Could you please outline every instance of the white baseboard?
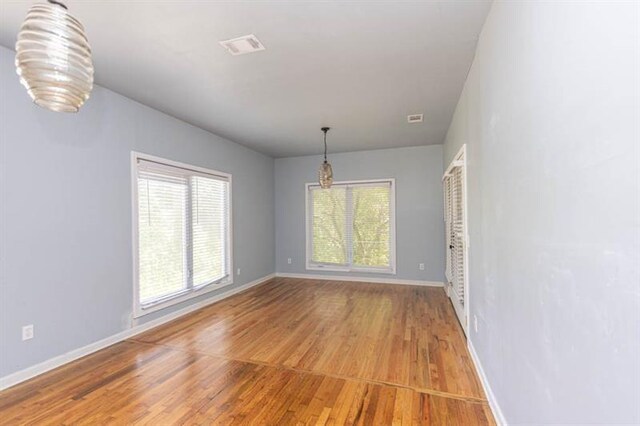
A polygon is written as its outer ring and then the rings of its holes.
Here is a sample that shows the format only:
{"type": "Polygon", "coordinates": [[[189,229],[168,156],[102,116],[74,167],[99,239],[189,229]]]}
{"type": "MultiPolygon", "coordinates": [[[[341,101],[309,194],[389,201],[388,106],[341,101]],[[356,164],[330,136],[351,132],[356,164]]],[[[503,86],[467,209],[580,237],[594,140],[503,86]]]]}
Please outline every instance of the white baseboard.
{"type": "Polygon", "coordinates": [[[470,354],[479,376],[490,406],[491,410],[498,425],[502,425],[507,426],[508,424],[493,392],[484,371],[471,340],[468,340],[468,347],[470,354]]]}
{"type": "Polygon", "coordinates": [[[95,352],[161,325],[187,314],[260,284],[275,277],[275,274],[270,274],[266,276],[229,290],[204,300],[145,323],[136,325],[128,329],[98,341],[55,357],[35,365],[0,378],[0,390],[3,390],[80,358],[95,352]]]}
{"type": "Polygon", "coordinates": [[[276,275],[278,277],[321,280],[342,281],[373,283],[406,285],[436,287],[444,287],[444,282],[398,279],[389,278],[369,277],[341,276],[308,274],[282,273],[277,272],[276,275]]]}

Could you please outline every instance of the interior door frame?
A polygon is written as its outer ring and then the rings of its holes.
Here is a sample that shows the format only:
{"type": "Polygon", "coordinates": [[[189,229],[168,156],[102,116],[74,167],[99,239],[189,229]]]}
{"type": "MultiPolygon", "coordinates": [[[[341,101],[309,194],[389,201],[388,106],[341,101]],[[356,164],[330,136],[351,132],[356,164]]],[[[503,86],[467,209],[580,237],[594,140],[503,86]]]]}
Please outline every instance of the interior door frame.
{"type": "MultiPolygon", "coordinates": [[[[451,171],[458,166],[463,168],[461,187],[462,185],[462,201],[463,219],[464,233],[463,237],[464,243],[463,251],[464,273],[464,322],[461,320],[462,329],[467,337],[470,317],[469,297],[469,276],[468,272],[469,268],[468,255],[469,240],[468,223],[468,205],[467,182],[467,167],[466,144],[463,144],[445,171],[442,178],[443,188],[445,179],[451,175],[451,171]]],[[[450,300],[452,295],[451,286],[447,281],[446,292],[450,300]]],[[[446,250],[450,250],[449,247],[445,247],[446,250]]],[[[456,309],[454,304],[454,310],[456,309]]]]}

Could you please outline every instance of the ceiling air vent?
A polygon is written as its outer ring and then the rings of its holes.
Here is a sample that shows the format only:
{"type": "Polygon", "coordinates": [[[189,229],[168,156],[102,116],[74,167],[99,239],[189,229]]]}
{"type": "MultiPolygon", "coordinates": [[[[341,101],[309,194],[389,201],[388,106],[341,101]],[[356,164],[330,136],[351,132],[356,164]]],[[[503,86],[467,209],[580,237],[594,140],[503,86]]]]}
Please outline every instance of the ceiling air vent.
{"type": "Polygon", "coordinates": [[[264,45],[259,41],[255,35],[252,34],[244,36],[219,42],[230,54],[236,56],[265,50],[264,45]]]}
{"type": "Polygon", "coordinates": [[[413,115],[408,115],[407,118],[408,123],[419,123],[423,122],[423,114],[411,114],[413,115]]]}

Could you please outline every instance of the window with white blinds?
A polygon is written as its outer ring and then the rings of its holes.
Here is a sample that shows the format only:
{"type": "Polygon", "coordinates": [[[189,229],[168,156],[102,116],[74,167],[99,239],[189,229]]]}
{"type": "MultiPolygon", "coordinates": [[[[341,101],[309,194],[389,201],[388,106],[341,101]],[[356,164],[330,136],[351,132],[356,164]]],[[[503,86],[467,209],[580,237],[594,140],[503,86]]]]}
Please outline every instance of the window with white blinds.
{"type": "Polygon", "coordinates": [[[334,183],[330,189],[322,189],[318,184],[307,184],[307,268],[340,271],[363,271],[395,273],[395,201],[393,180],[342,182],[334,183]]]}
{"type": "Polygon", "coordinates": [[[197,295],[231,282],[230,194],[231,176],[226,174],[146,156],[134,154],[135,188],[136,259],[137,275],[134,298],[136,302],[135,310],[138,316],[197,295]]]}

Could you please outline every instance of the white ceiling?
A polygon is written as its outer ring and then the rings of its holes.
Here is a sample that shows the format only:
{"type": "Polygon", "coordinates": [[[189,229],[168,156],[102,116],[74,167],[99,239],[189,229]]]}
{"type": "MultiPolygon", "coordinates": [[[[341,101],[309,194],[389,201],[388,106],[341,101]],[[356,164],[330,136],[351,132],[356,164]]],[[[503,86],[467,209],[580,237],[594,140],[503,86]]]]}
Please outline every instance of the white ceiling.
{"type": "MultiPolygon", "coordinates": [[[[477,39],[490,5],[490,0],[430,1],[267,1],[233,2],[209,1],[67,1],[70,12],[84,23],[93,50],[97,83],[133,99],[212,132],[275,157],[313,154],[322,152],[322,126],[332,126],[328,139],[330,152],[338,152],[442,143],[474,54],[477,39]],[[252,33],[266,46],[266,51],[232,57],[217,42],[252,33]],[[408,125],[406,115],[424,112],[424,123],[408,125]]],[[[32,1],[0,1],[0,44],[13,48],[19,27],[32,1]]]]}

